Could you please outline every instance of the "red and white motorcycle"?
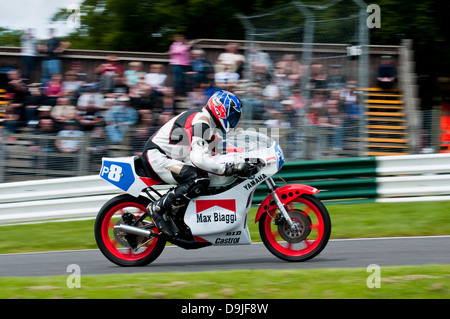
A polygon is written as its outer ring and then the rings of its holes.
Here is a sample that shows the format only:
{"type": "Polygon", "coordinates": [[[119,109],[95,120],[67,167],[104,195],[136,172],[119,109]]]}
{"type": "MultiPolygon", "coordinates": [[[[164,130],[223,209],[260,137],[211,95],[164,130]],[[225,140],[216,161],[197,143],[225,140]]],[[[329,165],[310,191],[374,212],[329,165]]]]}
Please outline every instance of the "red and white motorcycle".
{"type": "Polygon", "coordinates": [[[272,178],[281,168],[284,162],[283,153],[278,143],[264,134],[250,131],[237,131],[226,138],[226,154],[216,155],[218,160],[235,162],[245,160],[252,162],[256,172],[251,178],[217,176],[212,174],[208,194],[193,199],[186,205],[169,214],[176,233],[172,238],[159,231],[146,212],[147,205],[163,195],[152,186],[161,183],[144,175],[141,160],[138,156],[118,158],[104,158],[99,176],[127,193],[111,198],[99,211],[95,225],[95,236],[99,249],[112,262],[122,266],[140,266],[148,264],[153,261],[162,253],[167,241],[186,249],[194,249],[212,245],[216,246],[252,244],[248,224],[248,218],[252,205],[253,194],[258,186],[263,183],[267,186],[268,194],[256,210],[255,223],[259,223],[260,236],[267,249],[274,255],[286,261],[305,261],[318,255],[326,247],[331,231],[331,222],[327,209],[314,195],[320,192],[316,188],[301,184],[294,184],[278,187],[272,178]]]}

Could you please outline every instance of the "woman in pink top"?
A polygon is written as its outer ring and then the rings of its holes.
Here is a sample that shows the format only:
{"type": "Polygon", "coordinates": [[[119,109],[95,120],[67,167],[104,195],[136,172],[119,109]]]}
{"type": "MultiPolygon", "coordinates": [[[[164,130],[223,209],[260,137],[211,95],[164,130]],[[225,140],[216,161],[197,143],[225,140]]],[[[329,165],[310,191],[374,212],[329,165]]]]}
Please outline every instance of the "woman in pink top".
{"type": "Polygon", "coordinates": [[[186,89],[185,72],[187,72],[191,63],[190,54],[190,50],[193,42],[186,42],[184,35],[176,34],[174,37],[174,41],[171,45],[169,50],[170,56],[170,68],[172,76],[172,80],[173,86],[175,90],[175,95],[180,96],[186,96],[186,89]]]}
{"type": "Polygon", "coordinates": [[[48,82],[47,83],[46,87],[45,94],[47,98],[46,104],[48,105],[55,106],[57,98],[58,98],[63,95],[62,94],[63,90],[62,75],[60,74],[53,74],[50,81],[48,82]]]}

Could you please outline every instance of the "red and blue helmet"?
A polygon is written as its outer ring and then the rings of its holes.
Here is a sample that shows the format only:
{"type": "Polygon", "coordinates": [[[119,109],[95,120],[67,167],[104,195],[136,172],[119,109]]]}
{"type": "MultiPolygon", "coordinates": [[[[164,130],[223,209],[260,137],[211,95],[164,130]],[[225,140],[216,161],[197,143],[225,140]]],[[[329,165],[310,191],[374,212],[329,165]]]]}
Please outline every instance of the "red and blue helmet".
{"type": "Polygon", "coordinates": [[[206,106],[206,107],[210,112],[213,117],[216,124],[223,132],[228,132],[236,126],[241,116],[242,104],[239,98],[235,95],[228,91],[222,90],[214,93],[209,99],[206,106]]]}

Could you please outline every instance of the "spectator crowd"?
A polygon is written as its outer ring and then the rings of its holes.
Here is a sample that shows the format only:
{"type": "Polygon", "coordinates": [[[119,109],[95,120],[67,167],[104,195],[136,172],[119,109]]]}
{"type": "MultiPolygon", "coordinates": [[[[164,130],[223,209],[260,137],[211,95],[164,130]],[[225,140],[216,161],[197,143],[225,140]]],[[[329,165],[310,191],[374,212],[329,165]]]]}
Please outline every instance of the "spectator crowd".
{"type": "Polygon", "coordinates": [[[26,128],[35,134],[61,136],[59,140],[45,149],[34,144],[31,150],[38,151],[48,150],[63,153],[77,153],[83,145],[81,141],[64,137],[81,137],[89,135],[92,139],[87,151],[94,156],[103,157],[110,145],[129,143],[134,154],[139,154],[146,140],[163,124],[186,107],[203,106],[211,94],[222,88],[235,92],[244,102],[244,118],[271,127],[299,129],[308,126],[320,132],[328,132],[320,142],[335,150],[342,150],[345,136],[355,135],[355,129],[361,116],[355,82],[347,80],[341,65],[332,65],[325,69],[324,65],[317,63],[309,66],[309,82],[302,86],[302,82],[306,69],[294,54],[286,54],[276,60],[256,45],[251,46],[246,57],[240,52],[237,44],[229,43],[215,61],[208,61],[204,51],[195,47],[195,41],[186,41],[183,35],[176,35],[169,49],[170,61],[168,67],[155,63],[144,69],[143,63],[136,61],[125,63],[115,56],[108,56],[95,69],[95,78],[91,79],[83,70],[82,62],[74,61],[68,70],[62,70],[61,55],[71,44],[54,37],[53,32],[45,45],[38,46],[30,31],[24,35],[22,45],[23,68],[9,70],[3,88],[6,92],[8,103],[3,121],[3,131],[14,133],[26,128]],[[37,66],[34,58],[38,52],[47,53],[41,67],[42,78],[40,83],[31,83],[30,79],[37,66]],[[301,87],[308,88],[310,102],[307,108],[301,87]]]}

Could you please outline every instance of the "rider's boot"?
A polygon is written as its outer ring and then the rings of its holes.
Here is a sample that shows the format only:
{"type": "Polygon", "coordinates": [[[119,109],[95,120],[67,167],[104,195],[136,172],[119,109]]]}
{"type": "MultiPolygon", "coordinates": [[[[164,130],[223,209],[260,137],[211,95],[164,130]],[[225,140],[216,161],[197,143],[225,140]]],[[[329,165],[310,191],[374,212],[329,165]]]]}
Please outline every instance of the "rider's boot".
{"type": "Polygon", "coordinates": [[[170,191],[153,203],[148,206],[147,210],[158,228],[160,228],[162,232],[168,236],[173,236],[176,231],[176,225],[174,231],[172,226],[173,222],[168,219],[167,213],[184,206],[188,204],[190,200],[205,193],[209,185],[209,178],[206,172],[198,170],[192,166],[184,165],[182,171],[177,176],[177,181],[181,183],[174,189],[170,191]]]}
{"type": "Polygon", "coordinates": [[[169,220],[167,215],[168,213],[181,205],[185,204],[183,200],[183,204],[177,197],[174,191],[172,190],[156,201],[148,205],[147,211],[154,222],[159,229],[166,235],[170,237],[177,235],[174,230],[172,226],[172,221],[169,220]]]}

